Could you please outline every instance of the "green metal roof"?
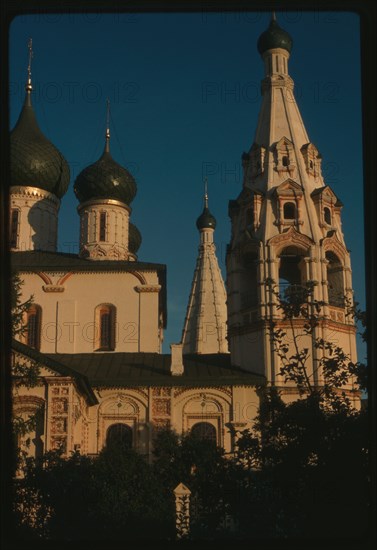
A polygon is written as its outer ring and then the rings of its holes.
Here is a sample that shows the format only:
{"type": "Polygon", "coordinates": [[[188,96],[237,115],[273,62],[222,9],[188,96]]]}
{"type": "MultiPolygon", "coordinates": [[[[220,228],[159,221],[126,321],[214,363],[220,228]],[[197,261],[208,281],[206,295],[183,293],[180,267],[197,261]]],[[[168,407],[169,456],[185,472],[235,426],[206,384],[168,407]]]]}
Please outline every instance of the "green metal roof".
{"type": "Polygon", "coordinates": [[[105,150],[101,157],[94,163],[87,167],[77,176],[74,186],[74,192],[81,203],[91,199],[99,199],[99,198],[120,200],[129,206],[136,194],[137,187],[133,176],[113,159],[109,151],[105,150]]]}
{"type": "Polygon", "coordinates": [[[39,364],[48,368],[63,376],[71,377],[75,379],[79,388],[87,398],[87,400],[90,405],[94,405],[98,403],[97,399],[91,387],[87,377],[83,374],[60,362],[56,356],[43,354],[37,350],[26,345],[14,339],[12,340],[12,349],[30,358],[39,364]]]}
{"type": "Polygon", "coordinates": [[[95,260],[82,258],[75,254],[59,252],[50,252],[35,250],[33,251],[21,251],[12,253],[11,258],[11,262],[12,266],[20,270],[29,269],[34,270],[40,268],[54,270],[62,269],[60,270],[70,269],[80,271],[127,271],[155,270],[162,275],[166,270],[166,265],[154,263],[116,260],[95,260]]]}
{"type": "Polygon", "coordinates": [[[66,354],[48,354],[48,357],[64,364],[87,377],[93,387],[129,387],[152,386],[175,386],[200,387],[226,385],[259,385],[265,383],[265,377],[259,374],[249,372],[231,365],[230,354],[211,354],[205,355],[193,354],[183,355],[184,375],[176,376],[170,373],[171,356],[169,354],[141,353],[94,352],[92,353],[66,354]]]}
{"type": "Polygon", "coordinates": [[[61,198],[67,191],[70,178],[69,166],[63,156],[55,146],[44,136],[39,127],[31,102],[30,92],[28,92],[18,120],[10,136],[10,162],[11,186],[27,186],[36,187],[52,193],[61,198]]]}
{"type": "Polygon", "coordinates": [[[129,242],[128,247],[131,252],[135,254],[137,254],[136,253],[140,247],[142,241],[142,237],[139,231],[135,225],[131,223],[129,223],[129,242]]]}
{"type": "Polygon", "coordinates": [[[208,207],[204,207],[202,214],[198,217],[196,224],[198,229],[210,228],[215,229],[216,227],[216,220],[209,210],[208,207]]]}
{"type": "Polygon", "coordinates": [[[281,48],[286,50],[290,53],[292,49],[293,43],[291,36],[284,30],[277,23],[276,19],[272,18],[270,22],[269,28],[261,34],[258,40],[257,46],[258,50],[261,55],[266,51],[270,49],[281,48]]]}

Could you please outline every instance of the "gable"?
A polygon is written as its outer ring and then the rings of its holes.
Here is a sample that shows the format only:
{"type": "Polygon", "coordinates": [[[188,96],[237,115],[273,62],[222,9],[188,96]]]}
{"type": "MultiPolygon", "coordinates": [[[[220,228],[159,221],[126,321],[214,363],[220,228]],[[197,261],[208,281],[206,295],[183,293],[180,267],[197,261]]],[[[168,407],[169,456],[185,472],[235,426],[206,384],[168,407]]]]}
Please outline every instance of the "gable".
{"type": "Polygon", "coordinates": [[[73,379],[76,383],[78,388],[87,400],[88,404],[93,405],[98,403],[97,399],[92,389],[86,376],[69,367],[57,360],[47,356],[32,348],[14,339],[12,343],[12,349],[15,356],[21,357],[25,363],[30,362],[36,362],[40,368],[40,376],[69,377],[73,379]]]}
{"type": "Polygon", "coordinates": [[[289,196],[299,196],[303,194],[302,190],[301,185],[300,185],[290,178],[288,178],[283,182],[275,188],[275,192],[278,196],[282,195],[289,196]]]}
{"type": "Polygon", "coordinates": [[[314,190],[311,194],[312,197],[321,197],[328,201],[329,202],[333,202],[331,203],[336,204],[339,202],[338,198],[330,186],[327,185],[325,186],[314,190]]]}

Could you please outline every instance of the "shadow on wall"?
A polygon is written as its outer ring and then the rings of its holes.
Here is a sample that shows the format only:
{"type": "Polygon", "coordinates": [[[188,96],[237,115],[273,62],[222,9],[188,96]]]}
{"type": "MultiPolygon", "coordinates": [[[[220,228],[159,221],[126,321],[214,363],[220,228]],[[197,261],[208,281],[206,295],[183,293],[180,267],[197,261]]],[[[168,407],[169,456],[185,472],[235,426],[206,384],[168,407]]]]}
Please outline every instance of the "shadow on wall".
{"type": "Polygon", "coordinates": [[[28,214],[28,223],[30,224],[32,235],[31,239],[32,243],[32,249],[37,250],[55,250],[57,243],[57,214],[54,207],[48,199],[41,199],[31,207],[28,214]]]}

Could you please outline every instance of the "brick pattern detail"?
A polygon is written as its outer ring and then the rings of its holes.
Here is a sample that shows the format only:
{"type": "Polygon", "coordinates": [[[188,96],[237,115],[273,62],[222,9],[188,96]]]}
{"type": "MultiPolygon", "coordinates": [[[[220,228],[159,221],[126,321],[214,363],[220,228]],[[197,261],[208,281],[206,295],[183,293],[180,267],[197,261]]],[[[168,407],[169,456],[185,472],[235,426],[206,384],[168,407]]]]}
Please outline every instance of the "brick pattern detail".
{"type": "Polygon", "coordinates": [[[69,404],[68,399],[69,393],[69,389],[68,385],[59,384],[52,387],[51,390],[51,394],[55,397],[52,397],[52,412],[50,420],[50,449],[55,450],[62,448],[64,455],[67,451],[68,421],[69,404]]]}
{"type": "Polygon", "coordinates": [[[159,387],[155,388],[152,388],[151,411],[152,415],[152,423],[155,430],[157,430],[170,427],[171,407],[171,403],[172,389],[170,388],[159,387]]]}

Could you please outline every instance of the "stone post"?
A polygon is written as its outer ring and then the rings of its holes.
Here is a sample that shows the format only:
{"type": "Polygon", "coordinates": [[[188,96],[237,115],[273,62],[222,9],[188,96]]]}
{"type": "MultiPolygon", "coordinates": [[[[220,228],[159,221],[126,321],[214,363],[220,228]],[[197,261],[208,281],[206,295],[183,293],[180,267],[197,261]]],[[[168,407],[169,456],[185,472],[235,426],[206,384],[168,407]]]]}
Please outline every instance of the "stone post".
{"type": "Polygon", "coordinates": [[[181,482],[174,490],[176,510],[176,535],[178,539],[189,536],[190,526],[190,499],[191,491],[181,482]]]}

